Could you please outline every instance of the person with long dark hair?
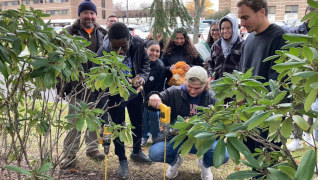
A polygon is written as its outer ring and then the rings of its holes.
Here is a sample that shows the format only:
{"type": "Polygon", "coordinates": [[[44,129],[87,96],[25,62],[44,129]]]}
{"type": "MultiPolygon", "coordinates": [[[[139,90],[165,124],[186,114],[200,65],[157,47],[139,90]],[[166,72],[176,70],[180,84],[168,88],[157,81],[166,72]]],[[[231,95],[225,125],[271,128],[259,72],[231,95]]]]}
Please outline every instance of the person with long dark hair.
{"type": "Polygon", "coordinates": [[[187,33],[187,30],[183,28],[176,28],[173,33],[173,35],[169,39],[167,43],[164,48],[162,57],[161,58],[166,68],[166,72],[167,82],[172,77],[172,73],[171,71],[175,69],[175,63],[179,62],[180,61],[184,61],[187,65],[188,66],[192,66],[196,65],[198,66],[202,66],[203,60],[201,59],[199,54],[190,39],[187,33]]]}

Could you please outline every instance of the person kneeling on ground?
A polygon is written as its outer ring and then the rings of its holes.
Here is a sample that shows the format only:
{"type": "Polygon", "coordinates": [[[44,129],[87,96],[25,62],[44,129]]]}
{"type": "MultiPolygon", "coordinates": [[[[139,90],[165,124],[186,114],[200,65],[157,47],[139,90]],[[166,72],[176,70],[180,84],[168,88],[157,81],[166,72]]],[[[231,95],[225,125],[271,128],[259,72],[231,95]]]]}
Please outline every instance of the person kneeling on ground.
{"type": "MultiPolygon", "coordinates": [[[[194,107],[201,106],[207,107],[210,105],[214,105],[217,101],[214,97],[214,92],[208,88],[208,77],[207,73],[205,69],[199,66],[192,66],[186,74],[186,81],[184,85],[178,86],[174,86],[167,89],[159,93],[153,92],[149,93],[149,106],[158,109],[161,103],[165,104],[171,108],[171,124],[174,124],[177,117],[179,115],[183,117],[190,117],[197,114],[197,109],[194,107]]],[[[166,177],[172,179],[170,178],[175,178],[178,174],[178,167],[182,164],[183,160],[179,154],[178,156],[178,150],[181,144],[173,150],[174,143],[170,143],[170,138],[168,138],[166,146],[166,162],[170,165],[166,172],[166,177]]],[[[213,166],[213,157],[214,151],[217,141],[216,141],[208,151],[204,155],[200,160],[197,160],[199,166],[201,170],[201,176],[202,180],[213,180],[213,175],[210,169],[210,166],[213,166]]],[[[158,141],[151,146],[149,150],[149,156],[152,161],[157,162],[163,162],[164,158],[164,141],[158,141]]],[[[226,163],[229,158],[227,151],[226,151],[224,163],[226,163]]],[[[193,146],[190,152],[194,154],[197,152],[196,148],[193,146]]]]}

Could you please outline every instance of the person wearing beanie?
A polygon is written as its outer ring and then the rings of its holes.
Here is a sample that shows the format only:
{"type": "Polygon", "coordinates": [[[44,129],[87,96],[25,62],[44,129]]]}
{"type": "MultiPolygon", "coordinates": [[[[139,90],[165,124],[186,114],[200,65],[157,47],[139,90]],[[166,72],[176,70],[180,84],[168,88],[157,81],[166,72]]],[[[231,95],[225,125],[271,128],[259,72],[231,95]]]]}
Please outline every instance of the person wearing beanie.
{"type": "MultiPolygon", "coordinates": [[[[70,26],[65,29],[71,35],[80,36],[86,39],[92,43],[87,47],[87,48],[96,53],[103,43],[104,33],[106,33],[106,30],[99,26],[96,22],[97,10],[95,5],[89,0],[84,0],[79,4],[78,11],[78,19],[70,26]]],[[[62,161],[61,166],[63,168],[67,168],[75,166],[76,155],[79,149],[80,142],[81,136],[81,132],[76,130],[76,128],[71,129],[73,130],[68,131],[63,144],[63,150],[66,158],[62,161]]],[[[73,81],[65,85],[64,94],[68,95],[71,99],[70,104],[76,105],[76,103],[84,99],[89,99],[89,101],[96,101],[94,94],[87,93],[91,91],[84,91],[85,87],[82,78],[78,81],[73,81]]],[[[100,161],[104,160],[105,155],[98,150],[97,136],[95,131],[91,132],[87,131],[84,136],[86,145],[86,155],[91,158],[95,160],[100,161]]],[[[85,64],[83,64],[83,68],[86,74],[91,70],[89,69],[95,65],[89,61],[85,64]]],[[[74,118],[72,119],[68,119],[68,123],[75,124],[78,119],[74,118]]],[[[69,108],[68,114],[73,114],[77,113],[73,108],[69,108]]],[[[58,93],[59,91],[59,84],[58,86],[58,93]]]]}
{"type": "MultiPolygon", "coordinates": [[[[188,117],[192,117],[198,113],[197,106],[209,107],[217,102],[214,92],[208,87],[208,78],[207,71],[203,67],[197,66],[192,66],[186,74],[186,83],[180,86],[173,86],[161,92],[151,92],[147,98],[150,111],[152,108],[159,109],[159,105],[163,103],[171,108],[171,125],[176,124],[177,116],[188,117]]],[[[170,143],[170,140],[176,135],[169,133],[166,145],[166,162],[170,165],[166,171],[166,177],[170,179],[175,178],[178,174],[178,167],[182,164],[183,160],[178,151],[182,144],[173,149],[174,143],[170,143]]],[[[215,141],[209,150],[205,153],[201,159],[197,160],[199,168],[201,169],[201,180],[213,180],[213,175],[209,167],[213,166],[213,155],[217,141],[215,141]]],[[[159,137],[157,142],[152,145],[149,150],[149,156],[152,161],[157,162],[164,162],[164,148],[165,144],[163,134],[162,139],[159,137]]],[[[226,151],[224,162],[225,164],[229,158],[227,150],[226,151]]],[[[190,152],[196,154],[197,149],[193,146],[190,152]]],[[[169,132],[173,132],[170,129],[169,132]]]]}

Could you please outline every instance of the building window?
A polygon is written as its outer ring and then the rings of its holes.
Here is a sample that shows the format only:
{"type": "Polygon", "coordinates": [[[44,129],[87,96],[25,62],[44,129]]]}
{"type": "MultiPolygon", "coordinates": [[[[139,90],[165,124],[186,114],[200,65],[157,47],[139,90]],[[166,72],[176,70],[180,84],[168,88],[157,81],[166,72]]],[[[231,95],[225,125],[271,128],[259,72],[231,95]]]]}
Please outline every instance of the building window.
{"type": "Polygon", "coordinates": [[[69,10],[65,9],[66,10],[47,10],[46,13],[52,15],[50,16],[63,15],[69,14],[69,10]]]}
{"type": "Polygon", "coordinates": [[[18,5],[21,3],[19,1],[4,1],[3,3],[2,1],[2,6],[10,6],[13,5],[11,6],[18,5]]]}
{"type": "Polygon", "coordinates": [[[61,3],[68,2],[68,0],[46,0],[46,3],[61,3]]]}
{"type": "Polygon", "coordinates": [[[276,7],[274,6],[269,6],[269,8],[268,12],[269,10],[268,14],[276,14],[276,7]]]}
{"type": "Polygon", "coordinates": [[[106,19],[106,11],[104,10],[102,10],[102,19],[106,19]]]}
{"type": "Polygon", "coordinates": [[[285,13],[298,13],[298,5],[286,5],[285,9],[285,13]]]}
{"type": "Polygon", "coordinates": [[[23,0],[22,3],[26,5],[33,4],[39,4],[43,3],[43,0],[23,0]]]}
{"type": "Polygon", "coordinates": [[[104,8],[105,8],[105,0],[101,0],[101,7],[104,8]]]}

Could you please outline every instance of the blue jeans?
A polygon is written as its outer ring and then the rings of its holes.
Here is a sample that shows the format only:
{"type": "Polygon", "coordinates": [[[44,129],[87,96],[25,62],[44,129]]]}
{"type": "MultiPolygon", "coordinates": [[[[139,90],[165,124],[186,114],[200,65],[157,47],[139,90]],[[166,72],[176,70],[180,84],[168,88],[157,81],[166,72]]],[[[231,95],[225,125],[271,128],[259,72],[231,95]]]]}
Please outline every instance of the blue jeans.
{"type": "Polygon", "coordinates": [[[144,107],[143,122],[143,138],[148,139],[149,137],[149,131],[151,134],[153,139],[157,137],[160,131],[159,124],[159,111],[151,111],[145,108],[144,107]]]}
{"type": "MultiPolygon", "coordinates": [[[[149,156],[152,161],[157,162],[163,162],[164,160],[164,141],[162,141],[152,145],[149,150],[149,156]]],[[[182,144],[182,143],[179,145],[174,149],[173,148],[174,142],[169,144],[170,140],[167,140],[166,149],[166,163],[170,164],[172,166],[174,165],[177,159],[178,154],[178,150],[182,144]]],[[[207,168],[211,166],[213,166],[213,157],[215,146],[216,148],[217,141],[215,141],[211,148],[203,155],[203,158],[204,166],[207,168]]],[[[191,149],[190,153],[194,154],[198,153],[194,145],[191,149]]],[[[228,161],[229,157],[227,150],[226,148],[226,150],[224,162],[225,163],[228,161]]],[[[184,139],[183,143],[185,141],[184,139]]]]}

